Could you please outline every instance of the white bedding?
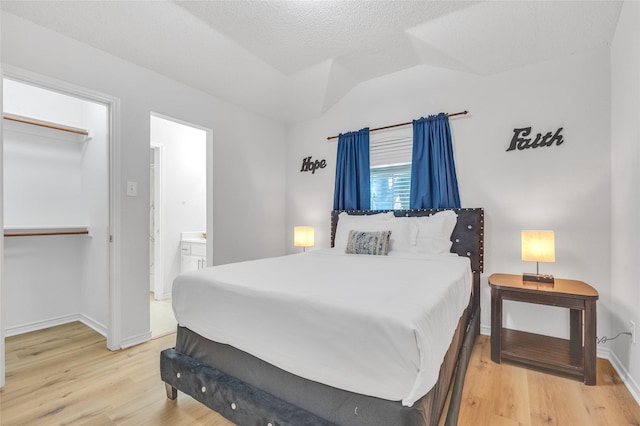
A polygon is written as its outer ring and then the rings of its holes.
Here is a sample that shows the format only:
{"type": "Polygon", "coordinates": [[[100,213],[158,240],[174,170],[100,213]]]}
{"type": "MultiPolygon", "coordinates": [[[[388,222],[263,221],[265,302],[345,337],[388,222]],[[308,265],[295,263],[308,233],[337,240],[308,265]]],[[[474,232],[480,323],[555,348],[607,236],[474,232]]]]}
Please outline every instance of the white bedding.
{"type": "Polygon", "coordinates": [[[401,402],[408,407],[430,390],[437,380],[440,365],[471,293],[472,277],[468,258],[454,255],[425,255],[391,252],[389,256],[349,255],[333,248],[293,255],[206,268],[178,276],[173,284],[173,307],[178,323],[211,340],[231,345],[301,377],[353,392],[401,402]]]}

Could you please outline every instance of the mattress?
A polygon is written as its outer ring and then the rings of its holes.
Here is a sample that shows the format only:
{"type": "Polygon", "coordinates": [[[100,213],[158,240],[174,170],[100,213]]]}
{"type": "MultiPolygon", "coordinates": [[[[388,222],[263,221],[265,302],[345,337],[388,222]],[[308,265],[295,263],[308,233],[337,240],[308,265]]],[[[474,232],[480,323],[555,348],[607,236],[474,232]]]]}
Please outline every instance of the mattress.
{"type": "Polygon", "coordinates": [[[400,252],[387,256],[349,255],[330,248],[294,255],[218,266],[184,274],[175,279],[173,289],[173,306],[178,323],[208,339],[235,347],[297,376],[351,392],[394,401],[410,406],[435,384],[443,357],[449,346],[459,319],[469,300],[472,278],[468,258],[451,255],[420,255],[400,252]]]}

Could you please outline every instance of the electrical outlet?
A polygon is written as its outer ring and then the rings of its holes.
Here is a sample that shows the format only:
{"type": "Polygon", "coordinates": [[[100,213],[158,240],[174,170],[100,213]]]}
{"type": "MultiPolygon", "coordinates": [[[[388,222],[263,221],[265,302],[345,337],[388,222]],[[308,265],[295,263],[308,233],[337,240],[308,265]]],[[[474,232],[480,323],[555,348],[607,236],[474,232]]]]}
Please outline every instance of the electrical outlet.
{"type": "Polygon", "coordinates": [[[635,344],[636,342],[636,330],[634,321],[630,320],[629,322],[630,326],[631,338],[632,343],[635,344]]]}

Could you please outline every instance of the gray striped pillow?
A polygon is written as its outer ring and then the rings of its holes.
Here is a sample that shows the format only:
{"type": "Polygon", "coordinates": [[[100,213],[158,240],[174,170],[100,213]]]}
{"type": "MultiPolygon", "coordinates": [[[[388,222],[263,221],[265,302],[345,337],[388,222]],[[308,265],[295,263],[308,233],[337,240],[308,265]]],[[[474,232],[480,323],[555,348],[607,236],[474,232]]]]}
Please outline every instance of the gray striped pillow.
{"type": "Polygon", "coordinates": [[[351,254],[387,255],[389,251],[391,231],[383,231],[367,232],[352,230],[350,230],[345,253],[351,254]]]}

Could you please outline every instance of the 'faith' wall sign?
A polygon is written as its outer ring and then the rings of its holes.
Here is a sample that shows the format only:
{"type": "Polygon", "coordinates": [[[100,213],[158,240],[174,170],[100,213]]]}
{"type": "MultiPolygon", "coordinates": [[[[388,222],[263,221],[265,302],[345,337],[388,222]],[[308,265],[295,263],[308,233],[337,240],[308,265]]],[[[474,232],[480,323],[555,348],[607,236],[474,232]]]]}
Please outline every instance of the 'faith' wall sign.
{"type": "Polygon", "coordinates": [[[521,150],[532,148],[553,146],[553,144],[560,145],[564,142],[563,137],[560,133],[563,129],[562,127],[558,128],[554,134],[549,131],[543,137],[542,133],[538,133],[532,142],[532,138],[525,138],[531,134],[531,127],[524,128],[515,128],[513,137],[509,146],[506,151],[521,150]]]}
{"type": "Polygon", "coordinates": [[[321,169],[325,168],[327,164],[325,159],[312,161],[312,156],[307,156],[309,157],[304,158],[302,162],[302,166],[299,172],[304,172],[311,171],[313,175],[317,169],[321,169]]]}

